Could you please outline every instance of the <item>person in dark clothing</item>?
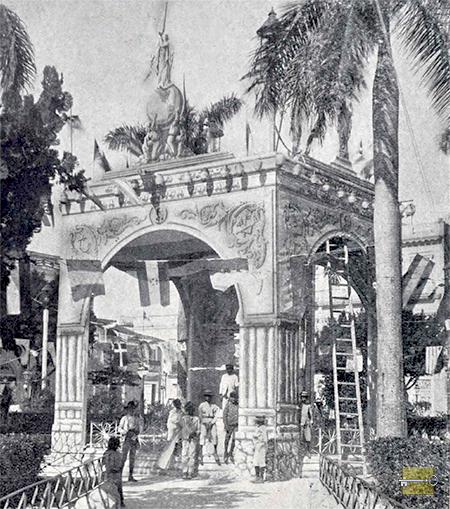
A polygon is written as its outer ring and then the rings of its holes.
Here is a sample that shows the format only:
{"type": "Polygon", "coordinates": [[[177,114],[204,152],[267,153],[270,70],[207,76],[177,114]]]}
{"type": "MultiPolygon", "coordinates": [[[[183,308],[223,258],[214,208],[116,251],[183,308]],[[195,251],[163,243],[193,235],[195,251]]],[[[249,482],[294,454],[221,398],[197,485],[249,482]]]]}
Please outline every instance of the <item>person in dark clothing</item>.
{"type": "Polygon", "coordinates": [[[5,385],[2,392],[0,400],[0,425],[6,425],[10,406],[12,401],[12,391],[9,385],[7,380],[4,380],[5,385]]]}
{"type": "Polygon", "coordinates": [[[106,480],[110,482],[116,486],[118,490],[120,498],[120,503],[122,508],[125,507],[123,494],[122,481],[123,458],[122,454],[118,450],[120,443],[120,439],[117,437],[110,437],[108,444],[108,448],[105,452],[102,459],[105,468],[106,480]]]}
{"type": "Polygon", "coordinates": [[[223,411],[223,421],[226,434],[224,444],[224,461],[227,465],[229,459],[234,464],[234,458],[233,454],[235,445],[235,434],[238,427],[238,394],[233,390],[229,395],[229,399],[223,411]],[[230,449],[227,448],[230,443],[230,449]]]}

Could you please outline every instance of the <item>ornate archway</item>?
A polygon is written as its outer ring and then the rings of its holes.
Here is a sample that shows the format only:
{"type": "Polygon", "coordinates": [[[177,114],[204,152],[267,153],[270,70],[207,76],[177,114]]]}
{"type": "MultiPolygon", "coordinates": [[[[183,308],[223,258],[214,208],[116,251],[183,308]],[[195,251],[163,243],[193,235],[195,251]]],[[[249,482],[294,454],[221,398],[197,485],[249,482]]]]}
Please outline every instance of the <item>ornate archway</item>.
{"type": "MultiPolygon", "coordinates": [[[[91,186],[104,207],[104,213],[92,202],[81,202],[76,195],[64,204],[64,227],[61,238],[64,260],[76,259],[97,262],[105,269],[126,246],[136,247],[137,238],[171,236],[181,242],[196,238],[197,245],[192,247],[197,263],[214,256],[224,264],[237,263],[240,269],[224,274],[230,286],[235,286],[240,309],[239,320],[240,418],[236,459],[241,471],[251,468],[252,442],[256,415],[266,415],[270,435],[277,437],[276,461],[274,467],[288,475],[298,469],[296,455],[298,396],[301,389],[312,387],[312,291],[313,283],[311,258],[315,248],[326,236],[338,231],[357,238],[363,247],[371,245],[373,186],[359,179],[350,171],[305,157],[300,161],[291,161],[278,154],[237,159],[228,154],[217,153],[138,166],[122,172],[109,172],[91,186]],[[128,194],[123,193],[123,180],[127,183],[128,194]]],[[[70,447],[81,452],[84,446],[86,355],[89,298],[73,301],[66,263],[61,263],[55,422],[52,434],[54,459],[70,447]]],[[[190,292],[178,285],[181,294],[190,292]]]]}

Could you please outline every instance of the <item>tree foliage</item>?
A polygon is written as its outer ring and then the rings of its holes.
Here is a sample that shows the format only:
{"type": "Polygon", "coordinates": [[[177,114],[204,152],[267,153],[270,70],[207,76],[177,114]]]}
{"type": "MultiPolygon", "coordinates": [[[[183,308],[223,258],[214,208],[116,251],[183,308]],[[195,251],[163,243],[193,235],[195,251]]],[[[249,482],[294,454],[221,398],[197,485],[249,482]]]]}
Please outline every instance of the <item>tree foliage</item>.
{"type": "Polygon", "coordinates": [[[42,84],[43,90],[37,102],[32,95],[24,96],[12,106],[7,105],[0,116],[1,128],[1,157],[2,169],[6,169],[6,177],[1,182],[1,244],[0,248],[2,287],[3,292],[8,282],[8,274],[15,260],[23,258],[25,251],[35,232],[40,229],[45,207],[51,207],[50,197],[52,186],[57,182],[63,183],[71,190],[83,189],[84,183],[83,171],[77,171],[77,158],[66,152],[60,157],[54,146],[58,144],[57,136],[67,119],[66,113],[72,105],[72,97],[62,89],[63,80],[54,67],[47,66],[44,70],[42,84]]]}
{"type": "Polygon", "coordinates": [[[31,85],[35,76],[34,52],[33,47],[25,28],[19,17],[5,5],[0,4],[0,25],[1,29],[0,42],[0,85],[2,92],[2,102],[11,102],[7,100],[17,98],[19,93],[27,86],[31,85]]]}
{"type": "MultiPolygon", "coordinates": [[[[443,345],[445,341],[445,331],[435,316],[427,316],[422,313],[415,314],[408,310],[404,310],[402,316],[402,336],[404,356],[404,375],[408,378],[407,389],[412,388],[420,376],[425,375],[425,351],[427,346],[443,345]]],[[[316,371],[325,375],[323,395],[329,408],[334,408],[334,389],[332,359],[332,347],[335,337],[342,337],[349,332],[339,325],[347,322],[344,313],[337,322],[327,323],[318,336],[319,351],[323,354],[318,356],[316,371]]],[[[355,316],[356,345],[361,351],[363,358],[363,369],[360,374],[361,392],[363,407],[365,407],[367,395],[365,390],[367,374],[367,313],[363,311],[355,316]]],[[[345,396],[344,392],[340,393],[345,396]]]]}

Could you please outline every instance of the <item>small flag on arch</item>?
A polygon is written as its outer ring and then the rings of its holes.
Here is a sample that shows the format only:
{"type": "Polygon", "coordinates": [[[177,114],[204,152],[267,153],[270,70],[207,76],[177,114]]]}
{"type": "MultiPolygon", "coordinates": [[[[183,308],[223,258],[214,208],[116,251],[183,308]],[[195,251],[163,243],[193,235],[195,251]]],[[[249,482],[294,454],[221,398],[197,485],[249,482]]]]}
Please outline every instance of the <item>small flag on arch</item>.
{"type": "Polygon", "coordinates": [[[109,163],[104,153],[100,149],[98,144],[96,140],[94,140],[94,154],[93,158],[94,162],[94,165],[96,165],[100,168],[105,172],[110,172],[111,168],[109,163]]]}
{"type": "Polygon", "coordinates": [[[90,296],[101,295],[105,295],[105,289],[101,264],[100,260],[84,260],[68,259],[67,262],[68,273],[71,286],[72,297],[75,302],[90,296]]]}

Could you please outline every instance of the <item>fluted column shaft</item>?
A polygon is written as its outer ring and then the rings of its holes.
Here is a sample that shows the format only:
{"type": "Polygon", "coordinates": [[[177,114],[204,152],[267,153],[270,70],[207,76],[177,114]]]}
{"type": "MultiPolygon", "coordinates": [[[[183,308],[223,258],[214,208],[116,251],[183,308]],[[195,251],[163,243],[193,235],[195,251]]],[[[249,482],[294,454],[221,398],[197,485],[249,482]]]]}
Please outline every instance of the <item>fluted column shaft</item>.
{"type": "Polygon", "coordinates": [[[52,452],[81,451],[85,445],[86,434],[87,372],[88,342],[88,327],[74,324],[62,325],[58,326],[55,401],[55,418],[52,430],[52,452]]]}

